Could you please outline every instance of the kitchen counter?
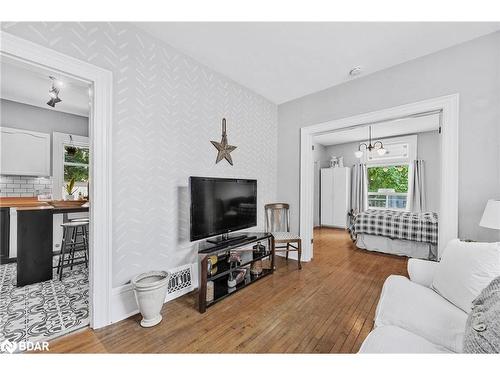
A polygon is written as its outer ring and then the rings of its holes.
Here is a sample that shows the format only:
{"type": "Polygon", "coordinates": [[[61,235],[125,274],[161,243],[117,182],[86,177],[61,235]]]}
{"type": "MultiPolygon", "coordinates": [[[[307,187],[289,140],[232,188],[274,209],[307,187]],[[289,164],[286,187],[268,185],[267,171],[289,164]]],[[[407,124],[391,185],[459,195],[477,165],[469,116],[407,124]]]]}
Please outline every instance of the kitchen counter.
{"type": "Polygon", "coordinates": [[[88,212],[90,207],[81,207],[87,201],[38,201],[37,198],[0,198],[0,208],[16,212],[17,250],[17,286],[23,286],[52,279],[53,235],[53,216],[57,214],[64,214],[76,212],[88,212]]]}
{"type": "Polygon", "coordinates": [[[14,208],[29,207],[40,207],[49,206],[48,202],[40,201],[36,198],[30,197],[25,198],[15,197],[0,197],[0,207],[10,207],[14,208]]]}
{"type": "Polygon", "coordinates": [[[82,200],[68,201],[60,200],[44,201],[40,201],[36,198],[30,197],[25,198],[11,197],[5,198],[1,197],[0,200],[0,208],[5,207],[14,208],[19,211],[41,210],[52,209],[57,211],[60,210],[62,214],[68,210],[79,209],[83,207],[80,207],[88,201],[82,200]]]}

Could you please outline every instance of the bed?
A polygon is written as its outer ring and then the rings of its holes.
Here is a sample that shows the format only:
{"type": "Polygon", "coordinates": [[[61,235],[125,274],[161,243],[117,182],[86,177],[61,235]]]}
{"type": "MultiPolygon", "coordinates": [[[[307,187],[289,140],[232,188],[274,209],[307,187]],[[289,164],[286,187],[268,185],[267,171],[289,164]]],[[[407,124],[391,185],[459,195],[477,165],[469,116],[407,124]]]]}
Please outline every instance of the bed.
{"type": "Polygon", "coordinates": [[[352,216],[349,231],[353,240],[358,248],[397,255],[423,259],[435,260],[437,256],[438,228],[438,215],[434,212],[425,212],[419,213],[404,211],[371,209],[352,216]]]}

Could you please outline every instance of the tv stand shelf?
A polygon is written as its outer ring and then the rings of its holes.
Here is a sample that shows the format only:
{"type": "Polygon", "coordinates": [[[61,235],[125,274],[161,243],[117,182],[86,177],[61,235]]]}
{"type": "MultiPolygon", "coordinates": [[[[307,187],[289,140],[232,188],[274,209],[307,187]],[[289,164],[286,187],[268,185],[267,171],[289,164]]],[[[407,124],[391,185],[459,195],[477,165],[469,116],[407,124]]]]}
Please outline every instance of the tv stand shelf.
{"type": "Polygon", "coordinates": [[[218,245],[208,242],[201,243],[199,248],[200,276],[200,285],[198,290],[199,298],[199,309],[200,313],[204,313],[207,307],[211,306],[230,295],[236,293],[252,283],[265,277],[273,273],[275,256],[272,244],[273,236],[269,233],[247,233],[247,237],[237,243],[218,245]],[[233,288],[229,288],[227,284],[230,274],[250,265],[256,261],[265,259],[270,258],[270,269],[263,269],[259,275],[254,275],[249,272],[244,279],[233,288]],[[236,266],[232,266],[226,259],[216,262],[217,270],[214,274],[209,275],[209,265],[208,261],[211,256],[225,257],[234,251],[241,251],[241,262],[236,266]],[[214,292],[213,300],[207,302],[207,282],[213,282],[214,292]],[[254,253],[252,247],[258,243],[266,246],[266,251],[260,254],[254,253]]]}

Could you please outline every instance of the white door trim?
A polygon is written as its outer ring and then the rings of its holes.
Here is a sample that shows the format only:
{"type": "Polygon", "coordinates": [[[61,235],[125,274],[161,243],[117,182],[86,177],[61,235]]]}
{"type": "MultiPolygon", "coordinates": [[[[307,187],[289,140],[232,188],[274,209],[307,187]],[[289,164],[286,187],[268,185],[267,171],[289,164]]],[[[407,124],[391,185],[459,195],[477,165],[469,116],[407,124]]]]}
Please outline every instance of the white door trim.
{"type": "Polygon", "coordinates": [[[443,96],[390,108],[308,126],[302,127],[300,146],[301,155],[300,176],[300,234],[303,241],[303,254],[305,262],[313,258],[313,248],[311,241],[313,234],[313,206],[314,202],[313,187],[313,136],[325,132],[372,122],[436,110],[442,110],[442,131],[440,139],[441,151],[441,163],[440,214],[438,247],[440,255],[444,247],[449,240],[458,237],[458,151],[459,93],[451,95],[443,96]]]}
{"type": "Polygon", "coordinates": [[[90,213],[91,222],[90,235],[90,260],[89,271],[90,297],[90,325],[94,328],[99,328],[110,324],[110,302],[111,286],[112,223],[111,184],[112,180],[111,167],[112,102],[112,73],[104,69],[2,31],[0,31],[0,52],[10,57],[19,59],[28,63],[45,67],[93,84],[93,99],[89,119],[89,134],[91,151],[90,172],[92,178],[90,182],[90,195],[92,199],[90,213]]]}

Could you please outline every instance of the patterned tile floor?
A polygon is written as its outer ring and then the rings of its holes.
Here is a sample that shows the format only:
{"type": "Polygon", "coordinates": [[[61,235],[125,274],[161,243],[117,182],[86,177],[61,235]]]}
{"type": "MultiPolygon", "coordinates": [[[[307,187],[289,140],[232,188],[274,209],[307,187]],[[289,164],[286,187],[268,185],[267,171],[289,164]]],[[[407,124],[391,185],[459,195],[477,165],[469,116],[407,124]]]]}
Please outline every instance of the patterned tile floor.
{"type": "Polygon", "coordinates": [[[81,265],[75,266],[72,270],[65,268],[62,282],[58,280],[55,270],[53,279],[48,281],[17,288],[16,283],[16,262],[0,266],[0,343],[6,339],[12,342],[29,341],[33,342],[49,340],[85,326],[89,324],[89,302],[88,269],[81,265]]]}

